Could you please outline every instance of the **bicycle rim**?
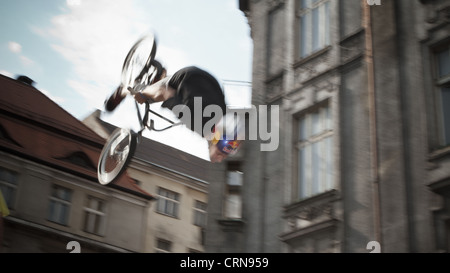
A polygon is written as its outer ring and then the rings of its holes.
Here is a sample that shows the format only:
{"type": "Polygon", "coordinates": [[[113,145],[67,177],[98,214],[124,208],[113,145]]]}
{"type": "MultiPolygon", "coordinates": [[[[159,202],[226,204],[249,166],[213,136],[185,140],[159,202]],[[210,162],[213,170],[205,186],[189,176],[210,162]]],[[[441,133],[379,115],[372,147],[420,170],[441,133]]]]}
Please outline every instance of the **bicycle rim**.
{"type": "Polygon", "coordinates": [[[156,53],[156,43],[155,39],[153,35],[147,35],[142,38],[136,42],[129,52],[124,62],[122,69],[122,83],[125,88],[132,87],[136,84],[141,82],[141,80],[148,70],[150,65],[154,58],[156,53]]]}
{"type": "Polygon", "coordinates": [[[136,146],[136,135],[127,129],[117,128],[111,135],[105,144],[100,155],[98,166],[98,179],[101,185],[106,185],[116,180],[126,169],[134,153],[136,146]]]}

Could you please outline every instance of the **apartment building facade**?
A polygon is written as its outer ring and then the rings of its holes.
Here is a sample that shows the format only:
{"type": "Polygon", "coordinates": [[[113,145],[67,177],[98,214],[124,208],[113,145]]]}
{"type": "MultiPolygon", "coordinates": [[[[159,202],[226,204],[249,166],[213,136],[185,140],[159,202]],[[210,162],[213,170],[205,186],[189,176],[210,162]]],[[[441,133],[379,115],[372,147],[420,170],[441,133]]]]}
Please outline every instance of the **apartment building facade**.
{"type": "Polygon", "coordinates": [[[11,213],[5,219],[2,252],[131,252],[164,253],[168,252],[187,253],[204,252],[208,197],[209,171],[215,169],[209,162],[149,139],[143,138],[127,171],[118,181],[108,186],[100,185],[97,180],[96,169],[98,157],[105,140],[115,127],[100,120],[100,110],[94,113],[81,122],[63,110],[29,83],[1,76],[1,131],[0,186],[11,213]]]}
{"type": "Polygon", "coordinates": [[[239,0],[240,9],[247,15],[254,44],[253,59],[252,101],[254,105],[280,105],[280,123],[270,125],[280,131],[280,144],[277,150],[272,152],[261,151],[259,141],[246,142],[243,158],[242,216],[237,226],[216,230],[215,239],[224,243],[212,245],[211,251],[262,252],[450,252],[449,237],[448,184],[450,180],[449,115],[450,30],[449,25],[450,5],[448,1],[383,0],[379,1],[353,0],[239,0]]]}
{"type": "MultiPolygon", "coordinates": [[[[142,239],[145,243],[145,253],[200,253],[205,252],[205,238],[208,215],[208,204],[209,198],[208,193],[210,185],[220,183],[212,174],[218,168],[210,162],[159,142],[143,137],[127,170],[128,175],[144,190],[156,198],[147,211],[146,234],[142,239]]],[[[103,121],[101,111],[97,110],[82,122],[106,139],[117,127],[103,121]]]]}
{"type": "Polygon", "coordinates": [[[147,211],[154,197],[143,190],[125,173],[117,182],[108,186],[98,184],[96,168],[99,154],[103,146],[104,140],[32,86],[32,81],[24,76],[16,80],[0,75],[0,188],[11,213],[4,220],[3,240],[0,252],[24,253],[73,252],[144,252],[145,246],[142,239],[146,234],[147,211]]]}

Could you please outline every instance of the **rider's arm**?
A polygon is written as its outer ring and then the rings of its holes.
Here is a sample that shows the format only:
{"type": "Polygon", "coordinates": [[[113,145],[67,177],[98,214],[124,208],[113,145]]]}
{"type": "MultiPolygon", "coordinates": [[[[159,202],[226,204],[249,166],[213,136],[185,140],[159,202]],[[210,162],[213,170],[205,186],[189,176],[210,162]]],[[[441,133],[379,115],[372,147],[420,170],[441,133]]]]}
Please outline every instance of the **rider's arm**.
{"type": "Polygon", "coordinates": [[[140,103],[146,102],[145,101],[144,97],[153,101],[156,102],[166,101],[168,99],[175,96],[176,92],[176,90],[168,85],[170,78],[171,77],[167,77],[151,85],[147,86],[140,92],[143,95],[137,94],[133,97],[140,103]]]}

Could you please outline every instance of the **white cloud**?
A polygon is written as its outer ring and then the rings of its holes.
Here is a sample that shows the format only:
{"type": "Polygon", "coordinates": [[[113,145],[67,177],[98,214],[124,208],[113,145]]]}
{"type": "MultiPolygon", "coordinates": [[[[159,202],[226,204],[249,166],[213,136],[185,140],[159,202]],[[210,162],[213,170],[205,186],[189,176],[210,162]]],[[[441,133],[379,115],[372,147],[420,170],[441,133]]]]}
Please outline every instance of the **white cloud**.
{"type": "MultiPolygon", "coordinates": [[[[52,27],[44,31],[35,28],[35,32],[49,35],[56,41],[50,46],[72,64],[74,75],[69,84],[73,89],[87,100],[89,105],[102,105],[104,100],[115,88],[120,82],[121,68],[126,55],[133,44],[145,33],[149,31],[150,27],[148,20],[149,15],[143,12],[143,6],[138,6],[132,1],[126,0],[108,1],[104,0],[90,1],[83,1],[67,0],[68,7],[66,12],[52,18],[52,27]]],[[[169,74],[173,73],[178,69],[189,64],[188,56],[182,51],[158,45],[157,57],[168,69],[169,74]]]]}
{"type": "Polygon", "coordinates": [[[132,44],[147,28],[144,23],[129,19],[139,13],[127,0],[112,1],[68,1],[68,12],[52,18],[52,27],[47,31],[57,41],[51,46],[72,64],[74,75],[69,84],[77,92],[87,99],[92,106],[102,103],[106,95],[112,92],[113,88],[120,82],[120,73],[123,60],[132,44]]]}
{"type": "Polygon", "coordinates": [[[4,70],[0,70],[0,74],[1,74],[10,78],[13,78],[14,77],[13,73],[11,73],[8,71],[4,70]]]}
{"type": "Polygon", "coordinates": [[[58,104],[64,103],[65,101],[65,99],[64,98],[52,95],[50,92],[44,89],[40,89],[41,94],[42,93],[48,97],[53,101],[58,104]]]}
{"type": "Polygon", "coordinates": [[[92,109],[100,109],[103,107],[103,103],[105,99],[105,93],[111,93],[112,89],[108,86],[104,84],[95,83],[91,83],[86,81],[74,80],[68,80],[68,85],[80,95],[84,98],[86,106],[92,109]]]}
{"type": "MultiPolygon", "coordinates": [[[[102,103],[104,99],[120,82],[120,74],[123,61],[129,49],[136,40],[152,27],[151,19],[161,25],[164,16],[159,16],[161,5],[157,2],[148,1],[144,2],[125,0],[110,1],[106,0],[87,1],[77,0],[66,0],[67,6],[64,13],[52,18],[52,25],[50,29],[42,31],[34,30],[38,33],[50,35],[54,41],[52,48],[59,53],[72,64],[74,75],[70,84],[75,91],[85,97],[92,106],[99,103],[92,101],[102,97],[102,103]],[[100,94],[91,95],[95,92],[100,92],[100,94]],[[89,87],[94,90],[84,90],[89,87]]],[[[197,63],[203,64],[207,61],[202,62],[193,60],[186,54],[187,50],[180,46],[176,48],[168,47],[167,43],[158,45],[157,59],[165,65],[169,74],[173,74],[177,70],[185,66],[197,63]]],[[[185,26],[170,22],[165,26],[171,32],[169,36],[176,38],[185,26]]],[[[250,43],[241,42],[241,47],[248,48],[250,43]]],[[[232,8],[236,3],[233,4],[228,7],[232,8]]]]}
{"type": "Polygon", "coordinates": [[[35,62],[29,58],[20,53],[22,52],[22,45],[16,42],[11,41],[9,42],[8,43],[8,49],[12,52],[16,54],[18,54],[20,61],[25,67],[29,67],[35,64],[35,62]]]}
{"type": "Polygon", "coordinates": [[[81,0],[66,0],[67,5],[70,6],[77,6],[81,5],[82,1],[81,3],[81,0]]]}
{"type": "MultiPolygon", "coordinates": [[[[148,14],[143,13],[143,7],[135,5],[133,1],[126,0],[108,1],[110,0],[83,1],[67,0],[68,7],[67,12],[52,18],[52,27],[46,31],[35,30],[36,33],[48,33],[56,42],[52,43],[52,48],[59,53],[72,64],[74,75],[70,80],[69,85],[78,93],[88,100],[88,104],[95,105],[103,104],[105,97],[111,93],[120,82],[121,68],[126,55],[133,44],[145,33],[149,31],[150,27],[148,20],[148,14]]],[[[182,51],[158,45],[158,58],[168,69],[170,73],[190,63],[187,57],[182,51]]]]}
{"type": "Polygon", "coordinates": [[[9,43],[8,41],[8,47],[11,52],[16,53],[20,53],[22,49],[22,47],[19,43],[10,41],[9,43]]]}
{"type": "Polygon", "coordinates": [[[168,72],[169,76],[173,74],[178,70],[193,63],[191,61],[185,52],[178,49],[172,48],[167,47],[159,45],[157,51],[156,59],[160,61],[166,68],[168,72]]]}
{"type": "Polygon", "coordinates": [[[19,57],[21,62],[24,66],[29,67],[35,64],[35,62],[27,57],[22,55],[19,57]]]}
{"type": "Polygon", "coordinates": [[[238,83],[230,83],[224,82],[223,85],[224,92],[226,99],[226,103],[231,107],[250,107],[251,105],[251,86],[250,84],[238,83]]]}

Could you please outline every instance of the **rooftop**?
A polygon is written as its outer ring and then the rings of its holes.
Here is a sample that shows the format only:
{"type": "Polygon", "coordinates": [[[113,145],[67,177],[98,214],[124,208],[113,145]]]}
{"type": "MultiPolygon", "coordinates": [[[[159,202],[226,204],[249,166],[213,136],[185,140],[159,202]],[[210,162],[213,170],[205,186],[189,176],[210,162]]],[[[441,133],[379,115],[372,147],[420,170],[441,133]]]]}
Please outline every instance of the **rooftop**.
{"type": "MultiPolygon", "coordinates": [[[[99,156],[104,143],[104,139],[55,103],[32,85],[32,81],[15,80],[0,74],[0,150],[55,168],[84,178],[93,182],[98,183],[96,170],[99,156]]],[[[112,187],[130,193],[149,200],[154,199],[151,195],[139,187],[125,172],[117,182],[109,184],[112,187]]]]}

